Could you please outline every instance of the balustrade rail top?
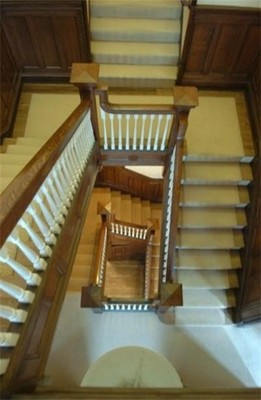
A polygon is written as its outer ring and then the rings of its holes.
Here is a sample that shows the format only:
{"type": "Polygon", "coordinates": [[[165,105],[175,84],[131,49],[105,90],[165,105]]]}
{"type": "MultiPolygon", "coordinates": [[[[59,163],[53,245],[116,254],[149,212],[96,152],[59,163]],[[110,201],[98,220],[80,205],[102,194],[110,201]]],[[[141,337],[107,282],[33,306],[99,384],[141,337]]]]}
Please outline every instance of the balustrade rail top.
{"type": "Polygon", "coordinates": [[[85,100],[78,106],[62,125],[37,153],[14,179],[10,184],[3,192],[0,196],[0,225],[1,229],[0,242],[0,247],[2,246],[29,204],[59,157],[71,139],[75,131],[88,111],[90,103],[85,100]]]}
{"type": "Polygon", "coordinates": [[[109,100],[108,86],[102,86],[95,89],[95,94],[99,95],[101,108],[106,112],[114,114],[172,114],[176,115],[177,108],[174,104],[174,99],[173,104],[121,104],[111,103],[109,100]]]}

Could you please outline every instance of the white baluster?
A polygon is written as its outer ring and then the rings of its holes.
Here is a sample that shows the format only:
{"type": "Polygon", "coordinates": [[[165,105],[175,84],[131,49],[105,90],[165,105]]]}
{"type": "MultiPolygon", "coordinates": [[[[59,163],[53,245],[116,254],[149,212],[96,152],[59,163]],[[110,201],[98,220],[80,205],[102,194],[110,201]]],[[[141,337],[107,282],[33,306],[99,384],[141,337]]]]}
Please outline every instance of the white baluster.
{"type": "Polygon", "coordinates": [[[114,114],[111,114],[110,112],[109,116],[110,122],[111,138],[111,149],[114,150],[115,150],[115,143],[114,126],[114,114]]]}
{"type": "Polygon", "coordinates": [[[28,213],[33,217],[34,221],[38,227],[44,238],[46,243],[50,245],[55,245],[57,239],[56,238],[47,225],[42,220],[35,209],[30,205],[27,210],[28,213]]]}
{"type": "Polygon", "coordinates": [[[162,151],[164,150],[166,146],[166,142],[167,134],[169,131],[169,124],[172,117],[171,115],[167,115],[166,118],[165,123],[165,127],[164,132],[162,137],[161,146],[160,150],[162,151]]]}
{"type": "Polygon", "coordinates": [[[131,305],[129,303],[127,306],[127,310],[130,311],[131,309],[131,305]]]}
{"type": "Polygon", "coordinates": [[[34,299],[35,295],[31,291],[27,290],[25,290],[13,284],[11,284],[2,280],[0,280],[0,289],[2,290],[14,298],[16,298],[19,302],[24,303],[32,303],[34,299]]]}
{"type": "Polygon", "coordinates": [[[122,304],[121,307],[122,311],[125,311],[125,307],[126,308],[124,304],[122,304]]]}
{"type": "Polygon", "coordinates": [[[48,190],[44,184],[42,187],[42,191],[44,194],[50,208],[52,214],[55,220],[58,224],[63,225],[65,221],[65,220],[61,213],[59,208],[58,208],[48,190]]]}
{"type": "Polygon", "coordinates": [[[161,128],[160,128],[163,117],[163,116],[161,113],[159,116],[158,114],[158,119],[157,124],[156,133],[154,141],[153,149],[155,152],[158,148],[158,145],[159,137],[161,130],[161,128]]]}
{"type": "Polygon", "coordinates": [[[56,208],[59,209],[61,213],[65,216],[68,214],[68,210],[67,209],[64,205],[62,199],[58,193],[54,184],[54,180],[49,177],[48,176],[47,182],[53,198],[56,205],[56,208]]]}
{"type": "Polygon", "coordinates": [[[128,236],[131,237],[131,227],[129,225],[128,230],[128,236]]]}
{"type": "Polygon", "coordinates": [[[129,136],[129,129],[130,119],[130,115],[128,114],[126,114],[126,140],[125,146],[126,150],[129,150],[130,149],[129,136]]]}
{"type": "Polygon", "coordinates": [[[109,308],[107,304],[105,302],[104,307],[105,311],[109,310],[109,308]]]}
{"type": "Polygon", "coordinates": [[[64,200],[63,200],[65,205],[68,207],[70,207],[71,203],[72,198],[73,200],[73,195],[68,184],[67,183],[65,176],[63,172],[63,169],[61,160],[60,159],[57,163],[57,168],[55,172],[54,173],[54,177],[61,196],[64,200]],[[64,193],[64,198],[63,196],[64,193]]]}
{"type": "Polygon", "coordinates": [[[136,114],[134,116],[134,125],[133,140],[133,150],[136,150],[137,148],[137,124],[139,116],[140,115],[136,114]]]}
{"type": "Polygon", "coordinates": [[[143,238],[145,241],[147,234],[147,229],[144,229],[143,238]]]}
{"type": "Polygon", "coordinates": [[[120,225],[120,235],[123,235],[123,227],[124,226],[120,225]]]}
{"type": "Polygon", "coordinates": [[[135,237],[135,229],[136,228],[132,227],[132,237],[135,237]]]}
{"type": "Polygon", "coordinates": [[[101,107],[100,109],[101,117],[103,124],[103,139],[104,143],[103,144],[104,150],[108,150],[108,138],[106,122],[106,115],[103,109],[101,107]]]}
{"type": "Polygon", "coordinates": [[[147,115],[145,114],[143,114],[142,117],[142,126],[141,133],[140,142],[139,149],[142,150],[144,149],[144,143],[145,127],[147,115]]]}
{"type": "Polygon", "coordinates": [[[17,245],[17,246],[24,254],[27,258],[32,264],[35,270],[45,270],[47,266],[47,262],[43,259],[39,257],[39,255],[23,242],[17,233],[13,232],[10,236],[9,234],[8,240],[17,245]]]}
{"type": "Polygon", "coordinates": [[[141,311],[142,310],[142,306],[141,303],[138,307],[138,310],[141,311]]]}
{"type": "Polygon", "coordinates": [[[35,197],[35,200],[39,206],[45,218],[47,223],[49,226],[51,231],[55,234],[59,234],[61,230],[61,229],[43,202],[43,199],[41,195],[39,194],[38,193],[35,197]]]}
{"type": "Polygon", "coordinates": [[[124,226],[124,235],[127,236],[127,226],[124,226]]]}
{"type": "Polygon", "coordinates": [[[38,250],[40,255],[41,256],[45,257],[49,257],[52,255],[52,251],[51,247],[46,244],[42,239],[33,229],[28,223],[25,219],[21,218],[18,223],[27,233],[30,238],[38,250]]]}
{"type": "Polygon", "coordinates": [[[120,225],[116,224],[116,234],[119,234],[119,226],[120,225]]]}
{"type": "Polygon", "coordinates": [[[139,228],[136,228],[135,235],[136,238],[139,238],[139,228]]]}
{"type": "Polygon", "coordinates": [[[136,311],[137,307],[135,303],[132,307],[133,311],[136,311]]]}
{"type": "Polygon", "coordinates": [[[153,123],[155,118],[155,114],[151,114],[150,117],[150,123],[149,132],[147,140],[147,143],[146,150],[150,150],[151,148],[151,143],[152,133],[153,123]]]}
{"type": "Polygon", "coordinates": [[[0,346],[3,347],[15,347],[18,341],[20,335],[16,333],[10,332],[0,332],[0,346]]]}
{"type": "Polygon", "coordinates": [[[120,309],[120,305],[116,304],[116,310],[119,311],[120,309]]]}
{"type": "Polygon", "coordinates": [[[114,223],[111,223],[111,232],[114,233],[115,231],[114,223]]]}
{"type": "Polygon", "coordinates": [[[0,316],[1,318],[9,320],[11,322],[17,323],[21,323],[25,322],[26,319],[28,314],[27,311],[20,309],[15,309],[11,307],[2,305],[0,305],[0,316]]]}
{"type": "Polygon", "coordinates": [[[0,254],[0,261],[5,263],[10,266],[13,270],[25,280],[28,285],[37,286],[41,283],[41,278],[38,274],[34,273],[33,273],[28,269],[18,262],[12,259],[7,252],[3,249],[1,249],[0,254]]]}
{"type": "Polygon", "coordinates": [[[119,140],[118,145],[118,149],[121,150],[122,150],[122,114],[121,114],[116,115],[118,116],[118,124],[119,128],[118,135],[119,140]]]}

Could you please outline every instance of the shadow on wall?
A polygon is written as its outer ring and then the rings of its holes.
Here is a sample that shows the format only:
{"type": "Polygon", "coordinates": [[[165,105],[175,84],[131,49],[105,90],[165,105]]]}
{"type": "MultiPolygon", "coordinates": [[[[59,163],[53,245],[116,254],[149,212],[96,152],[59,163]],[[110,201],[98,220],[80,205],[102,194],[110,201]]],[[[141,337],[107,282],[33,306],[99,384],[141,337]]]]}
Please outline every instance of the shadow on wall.
{"type": "Polygon", "coordinates": [[[178,327],[162,324],[154,313],[113,313],[95,314],[90,310],[80,308],[80,294],[70,292],[66,297],[57,327],[45,372],[45,376],[49,377],[48,384],[56,386],[80,386],[83,377],[89,367],[100,357],[111,350],[124,346],[141,346],[161,354],[175,367],[185,387],[206,388],[214,387],[227,388],[254,387],[258,386],[253,377],[256,372],[258,357],[256,353],[257,342],[242,345],[242,328],[230,327],[178,327]],[[252,355],[247,367],[243,360],[246,352],[252,355]]]}

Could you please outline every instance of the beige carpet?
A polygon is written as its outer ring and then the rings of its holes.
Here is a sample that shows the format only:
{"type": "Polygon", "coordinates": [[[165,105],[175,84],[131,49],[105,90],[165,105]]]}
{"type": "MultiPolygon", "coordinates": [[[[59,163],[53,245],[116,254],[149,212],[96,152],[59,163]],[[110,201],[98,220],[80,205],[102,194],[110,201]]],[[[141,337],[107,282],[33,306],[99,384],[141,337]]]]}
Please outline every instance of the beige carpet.
{"type": "Polygon", "coordinates": [[[78,94],[58,94],[36,93],[31,96],[30,106],[25,129],[25,136],[41,137],[45,137],[49,138],[61,125],[77,106],[80,102],[80,98],[78,94]]]}

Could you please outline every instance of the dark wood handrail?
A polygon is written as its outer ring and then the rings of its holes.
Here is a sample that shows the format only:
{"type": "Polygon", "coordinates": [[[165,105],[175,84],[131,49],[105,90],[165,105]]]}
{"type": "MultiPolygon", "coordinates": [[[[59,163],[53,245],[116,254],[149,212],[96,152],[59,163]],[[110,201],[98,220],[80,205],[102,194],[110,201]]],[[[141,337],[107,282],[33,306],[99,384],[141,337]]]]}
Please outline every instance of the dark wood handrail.
{"type": "Polygon", "coordinates": [[[102,222],[101,231],[100,229],[99,237],[98,246],[96,254],[95,266],[93,270],[91,281],[92,286],[93,285],[98,285],[99,283],[99,278],[101,271],[100,271],[102,264],[103,260],[103,249],[104,243],[106,239],[107,234],[106,230],[107,228],[107,224],[106,217],[102,222]]]}
{"type": "Polygon", "coordinates": [[[8,236],[14,228],[17,222],[24,212],[53,166],[74,134],[77,128],[86,114],[90,105],[89,101],[84,100],[80,104],[66,120],[62,125],[13,180],[0,196],[0,224],[1,230],[0,247],[3,245],[8,236]]]}
{"type": "Polygon", "coordinates": [[[111,103],[109,100],[109,90],[108,86],[104,86],[95,88],[95,94],[99,95],[101,108],[106,112],[114,114],[171,114],[175,115],[177,111],[177,107],[173,104],[167,105],[169,104],[121,104],[111,103]]]}

